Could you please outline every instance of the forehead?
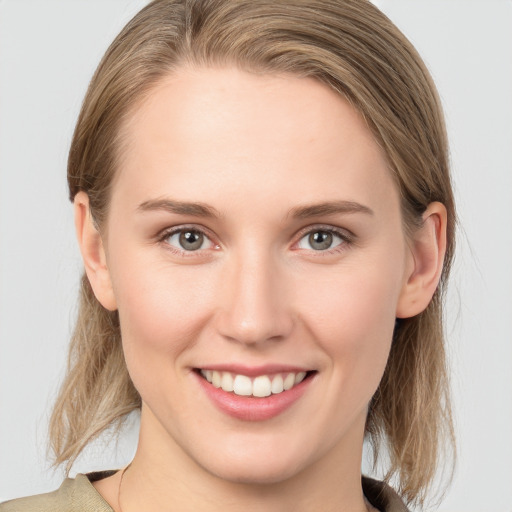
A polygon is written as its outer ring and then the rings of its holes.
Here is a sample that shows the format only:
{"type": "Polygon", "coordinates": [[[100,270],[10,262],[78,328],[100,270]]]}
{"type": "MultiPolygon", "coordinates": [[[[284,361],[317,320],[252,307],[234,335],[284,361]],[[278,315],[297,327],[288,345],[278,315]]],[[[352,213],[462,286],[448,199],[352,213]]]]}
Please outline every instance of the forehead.
{"type": "Polygon", "coordinates": [[[376,143],[362,116],[338,93],[316,80],[288,75],[256,74],[234,68],[183,68],[161,81],[134,110],[123,128],[124,147],[114,188],[114,195],[121,190],[124,196],[160,196],[167,193],[180,194],[185,200],[197,200],[192,191],[201,188],[204,201],[216,200],[218,187],[229,187],[233,193],[270,195],[276,198],[285,191],[287,195],[302,195],[305,201],[356,199],[345,195],[356,195],[358,201],[367,202],[394,189],[384,154],[376,143]],[[205,183],[210,184],[210,193],[205,188],[205,183]]]}

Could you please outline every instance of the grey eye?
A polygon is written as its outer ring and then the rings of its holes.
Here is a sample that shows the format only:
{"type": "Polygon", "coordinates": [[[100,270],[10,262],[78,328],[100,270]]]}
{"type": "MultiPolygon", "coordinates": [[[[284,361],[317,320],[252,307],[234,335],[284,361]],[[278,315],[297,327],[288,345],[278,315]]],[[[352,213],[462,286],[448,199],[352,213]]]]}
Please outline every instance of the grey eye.
{"type": "Polygon", "coordinates": [[[200,231],[192,229],[182,229],[169,235],[166,240],[168,244],[179,250],[187,252],[197,251],[201,249],[207,249],[213,246],[212,241],[200,231]]]}
{"type": "Polygon", "coordinates": [[[323,251],[331,249],[343,243],[344,239],[339,235],[334,232],[326,230],[319,230],[321,229],[311,232],[302,237],[298,244],[299,249],[304,249],[318,251],[323,251]]]}
{"type": "Polygon", "coordinates": [[[182,248],[189,251],[194,251],[200,249],[202,245],[204,240],[204,236],[202,233],[195,231],[184,231],[180,233],[179,242],[182,248]]]}
{"type": "Polygon", "coordinates": [[[331,248],[333,237],[331,233],[320,231],[309,234],[308,241],[311,247],[315,250],[323,250],[331,248]]]}

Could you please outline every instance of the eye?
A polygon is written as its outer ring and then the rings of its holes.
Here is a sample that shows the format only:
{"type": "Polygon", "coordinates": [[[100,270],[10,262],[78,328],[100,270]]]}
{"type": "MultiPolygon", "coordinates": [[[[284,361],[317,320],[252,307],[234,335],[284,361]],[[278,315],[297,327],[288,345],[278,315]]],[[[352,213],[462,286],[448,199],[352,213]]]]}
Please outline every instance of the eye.
{"type": "Polygon", "coordinates": [[[184,228],[165,234],[164,241],[172,247],[181,251],[190,252],[208,249],[214,247],[213,243],[204,233],[199,230],[190,228],[184,228]]]}
{"type": "Polygon", "coordinates": [[[297,246],[300,249],[319,251],[325,251],[333,249],[347,241],[347,237],[345,237],[335,231],[326,229],[317,229],[309,232],[300,239],[297,246]]]}

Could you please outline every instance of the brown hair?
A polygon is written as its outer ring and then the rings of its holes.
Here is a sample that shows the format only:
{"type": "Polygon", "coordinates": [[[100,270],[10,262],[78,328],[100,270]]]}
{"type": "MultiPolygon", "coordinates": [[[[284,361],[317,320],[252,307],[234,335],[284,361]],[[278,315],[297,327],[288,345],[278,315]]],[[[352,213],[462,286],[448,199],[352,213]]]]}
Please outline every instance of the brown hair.
{"type": "MultiPolygon", "coordinates": [[[[122,123],[160,80],[184,63],[201,66],[233,65],[260,72],[283,72],[316,79],[341,93],[364,117],[378,144],[383,148],[401,195],[404,225],[409,232],[421,224],[421,216],[430,202],[441,201],[448,210],[447,251],[440,285],[427,309],[415,317],[403,320],[397,325],[386,371],[370,405],[366,430],[374,449],[375,463],[382,452],[382,443],[388,447],[389,463],[387,478],[397,476],[399,491],[408,502],[422,504],[438,467],[445,439],[453,448],[453,435],[443,335],[442,301],[454,248],[455,212],[448,165],[447,142],[440,101],[430,75],[410,42],[379,10],[366,0],[156,0],[141,10],[124,28],[105,54],[89,86],[76,127],[69,155],[68,180],[71,200],[79,190],[88,193],[93,217],[99,227],[104,226],[116,164],[122,143],[122,123]]],[[[117,312],[106,311],[96,299],[85,275],[82,284],[78,319],[71,343],[68,372],[51,418],[51,441],[57,463],[68,462],[68,469],[85,446],[108,427],[120,423],[127,413],[140,407],[141,400],[130,379],[123,358],[117,312]]]]}

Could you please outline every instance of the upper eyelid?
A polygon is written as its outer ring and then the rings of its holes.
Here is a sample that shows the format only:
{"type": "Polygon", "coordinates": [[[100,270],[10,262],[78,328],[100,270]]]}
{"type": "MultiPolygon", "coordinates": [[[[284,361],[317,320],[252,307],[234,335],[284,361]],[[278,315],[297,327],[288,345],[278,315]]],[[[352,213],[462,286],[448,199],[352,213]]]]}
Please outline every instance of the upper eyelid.
{"type": "Polygon", "coordinates": [[[208,238],[213,242],[214,237],[215,238],[209,229],[205,228],[205,227],[192,224],[177,225],[179,226],[168,227],[161,230],[155,237],[159,239],[163,239],[173,234],[188,230],[192,231],[196,231],[201,233],[208,238]]]}
{"type": "Polygon", "coordinates": [[[355,238],[355,235],[348,229],[330,225],[326,224],[315,224],[303,228],[297,232],[296,236],[299,241],[303,236],[316,231],[322,231],[331,232],[340,236],[345,239],[351,240],[355,238]]]}

